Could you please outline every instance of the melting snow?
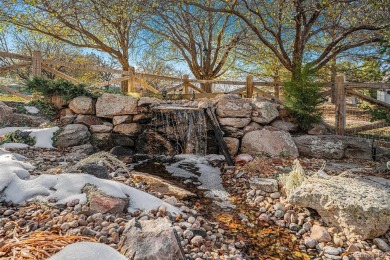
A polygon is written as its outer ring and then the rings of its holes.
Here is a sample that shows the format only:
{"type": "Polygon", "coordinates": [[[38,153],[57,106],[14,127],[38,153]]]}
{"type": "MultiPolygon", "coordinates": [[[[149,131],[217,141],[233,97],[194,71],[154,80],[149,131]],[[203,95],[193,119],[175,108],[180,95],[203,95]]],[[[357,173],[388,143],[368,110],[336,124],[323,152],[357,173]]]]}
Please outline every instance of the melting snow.
{"type": "Polygon", "coordinates": [[[224,160],[224,157],[220,155],[208,155],[204,157],[193,155],[187,155],[186,154],[182,155],[174,156],[177,158],[184,159],[170,165],[166,166],[166,170],[176,177],[193,178],[197,178],[202,184],[197,188],[207,190],[204,196],[214,199],[215,203],[222,207],[230,207],[234,208],[235,206],[230,203],[229,193],[225,190],[222,184],[221,173],[220,169],[211,165],[210,165],[209,161],[216,160],[224,160]],[[197,169],[194,171],[200,175],[194,173],[193,169],[197,169]]]}
{"type": "Polygon", "coordinates": [[[79,242],[67,246],[59,252],[48,259],[51,260],[104,260],[108,259],[117,260],[126,260],[127,258],[109,246],[101,243],[87,242],[79,242]]]}
{"type": "Polygon", "coordinates": [[[55,198],[58,204],[64,204],[75,199],[79,199],[81,204],[85,204],[87,201],[86,194],[82,193],[82,188],[87,184],[93,184],[104,193],[110,196],[121,198],[129,197],[130,201],[128,211],[133,212],[137,210],[148,211],[155,209],[162,205],[166,207],[168,211],[179,214],[180,210],[147,193],[115,181],[100,179],[88,174],[79,174],[73,173],[53,175],[45,174],[36,177],[30,176],[28,171],[33,169],[32,165],[28,163],[19,161],[12,154],[4,154],[0,156],[0,191],[2,191],[0,201],[11,201],[18,204],[28,200],[37,199],[45,202],[55,198]]]}

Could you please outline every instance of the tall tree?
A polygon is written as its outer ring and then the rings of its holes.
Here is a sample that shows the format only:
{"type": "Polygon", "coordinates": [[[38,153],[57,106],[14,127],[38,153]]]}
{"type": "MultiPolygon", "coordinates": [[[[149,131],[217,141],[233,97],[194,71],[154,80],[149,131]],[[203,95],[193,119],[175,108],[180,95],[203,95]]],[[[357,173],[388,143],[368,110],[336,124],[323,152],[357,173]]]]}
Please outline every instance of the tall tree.
{"type": "Polygon", "coordinates": [[[240,0],[228,1],[218,0],[209,5],[196,1],[187,1],[190,3],[205,10],[224,13],[228,15],[233,15],[241,19],[257,37],[260,42],[270,49],[284,67],[291,72],[293,79],[297,77],[305,66],[312,71],[317,71],[327,64],[332,59],[341,53],[351,49],[383,41],[383,36],[380,31],[389,27],[389,8],[388,1],[358,0],[294,0],[290,1],[282,0],[269,1],[265,0],[240,0]],[[337,37],[332,38],[327,32],[331,28],[337,37]]]}
{"type": "Polygon", "coordinates": [[[139,19],[140,13],[138,9],[139,1],[117,0],[112,0],[108,1],[102,0],[41,0],[37,1],[27,0],[4,0],[1,5],[2,21],[3,21],[28,30],[44,34],[74,46],[78,47],[94,49],[108,54],[119,62],[123,69],[127,71],[130,67],[130,50],[134,45],[137,39],[136,35],[140,29],[136,24],[137,19],[139,19]]]}
{"type": "MultiPolygon", "coordinates": [[[[228,69],[235,49],[240,43],[245,36],[245,31],[240,25],[237,20],[233,15],[206,11],[202,9],[177,2],[171,3],[167,1],[156,5],[151,3],[149,11],[150,15],[145,24],[146,28],[155,35],[158,35],[157,40],[170,43],[177,51],[179,55],[187,64],[190,70],[197,79],[206,80],[211,80],[217,78],[225,73],[228,69]]],[[[211,84],[202,84],[202,88],[207,92],[211,92],[211,84]]]]}

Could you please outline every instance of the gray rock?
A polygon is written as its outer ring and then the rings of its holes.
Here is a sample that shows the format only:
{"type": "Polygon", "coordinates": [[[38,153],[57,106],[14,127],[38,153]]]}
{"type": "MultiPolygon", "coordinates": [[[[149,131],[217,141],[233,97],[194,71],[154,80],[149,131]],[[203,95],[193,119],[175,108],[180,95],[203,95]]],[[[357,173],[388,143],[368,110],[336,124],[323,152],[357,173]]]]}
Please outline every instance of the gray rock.
{"type": "Polygon", "coordinates": [[[290,156],[294,158],[298,157],[298,150],[291,136],[288,132],[279,131],[257,130],[255,131],[247,132],[242,139],[241,152],[250,154],[254,155],[263,153],[264,154],[268,154],[272,156],[290,156]]]}
{"type": "Polygon", "coordinates": [[[228,126],[222,126],[221,128],[224,133],[224,136],[227,137],[242,138],[244,134],[243,130],[234,127],[228,126]]]}
{"type": "Polygon", "coordinates": [[[124,123],[131,123],[133,118],[133,116],[131,115],[124,115],[120,116],[114,116],[113,119],[113,125],[118,125],[124,123]]]}
{"type": "Polygon", "coordinates": [[[95,153],[96,151],[94,147],[94,146],[89,143],[88,143],[81,145],[77,146],[73,146],[71,149],[71,151],[72,153],[88,155],[95,153]]]}
{"type": "Polygon", "coordinates": [[[289,203],[302,207],[312,208],[316,210],[324,221],[330,226],[334,226],[343,231],[347,238],[355,238],[363,240],[375,238],[383,234],[389,229],[390,223],[388,220],[390,219],[390,180],[372,176],[361,176],[344,174],[327,179],[312,177],[303,182],[301,186],[293,190],[288,199],[289,203]]]}
{"type": "Polygon", "coordinates": [[[103,125],[91,125],[90,127],[90,131],[93,133],[110,133],[113,128],[112,126],[101,124],[103,125]]]}
{"type": "Polygon", "coordinates": [[[161,104],[162,101],[161,100],[157,98],[147,97],[141,97],[138,102],[138,106],[153,106],[161,104]]]}
{"type": "Polygon", "coordinates": [[[92,144],[100,149],[105,150],[107,150],[113,147],[114,146],[114,142],[111,134],[109,133],[96,133],[92,134],[90,139],[92,144]]]}
{"type": "Polygon", "coordinates": [[[378,238],[374,238],[373,241],[376,246],[381,250],[385,252],[390,252],[390,246],[382,239],[378,238]]]}
{"type": "Polygon", "coordinates": [[[271,126],[272,126],[279,129],[280,130],[288,132],[293,132],[298,130],[298,126],[296,124],[286,121],[281,120],[277,120],[273,122],[272,122],[271,126]]]}
{"type": "Polygon", "coordinates": [[[75,98],[69,103],[69,107],[74,113],[79,114],[94,114],[95,112],[95,107],[92,98],[84,96],[80,96],[75,98]]]}
{"type": "Polygon", "coordinates": [[[218,119],[221,126],[229,126],[237,128],[243,128],[248,125],[251,121],[251,119],[249,118],[220,118],[218,119]]]}
{"type": "Polygon", "coordinates": [[[254,178],[250,180],[250,184],[251,188],[260,190],[271,193],[272,192],[277,192],[278,190],[278,184],[277,180],[273,179],[261,178],[254,178]]]}
{"type": "Polygon", "coordinates": [[[125,135],[112,133],[112,137],[114,145],[116,146],[133,147],[134,147],[135,143],[133,139],[130,137],[125,135]]]}
{"type": "Polygon", "coordinates": [[[249,125],[245,126],[243,130],[244,132],[244,133],[252,131],[259,130],[263,129],[263,127],[259,125],[259,124],[255,122],[251,122],[249,125]]]}
{"type": "Polygon", "coordinates": [[[253,103],[254,107],[254,111],[253,109],[251,120],[262,125],[266,125],[270,123],[272,121],[279,116],[279,113],[276,107],[271,103],[269,102],[257,101],[253,103]]]}
{"type": "Polygon", "coordinates": [[[111,94],[105,93],[100,97],[99,97],[96,103],[96,116],[101,117],[111,118],[118,115],[126,115],[137,114],[137,107],[138,99],[129,96],[125,96],[117,94],[111,94]]]}
{"type": "Polygon", "coordinates": [[[330,246],[325,246],[323,249],[323,250],[325,254],[334,255],[336,256],[341,254],[342,251],[341,248],[337,248],[330,246]]]}
{"type": "Polygon", "coordinates": [[[219,117],[239,117],[237,118],[246,117],[250,117],[252,113],[252,107],[249,101],[245,99],[220,99],[217,105],[216,112],[219,117]]]}
{"type": "Polygon", "coordinates": [[[98,178],[105,179],[109,179],[109,173],[106,167],[95,163],[88,163],[90,164],[85,164],[79,169],[83,172],[94,176],[98,178]]]}
{"type": "Polygon", "coordinates": [[[305,237],[304,240],[304,244],[309,248],[315,248],[317,244],[317,241],[314,239],[310,237],[305,237]]]}
{"type": "Polygon", "coordinates": [[[110,196],[97,189],[95,185],[88,184],[83,187],[82,191],[86,194],[88,201],[89,206],[89,210],[94,213],[99,213],[104,214],[108,213],[115,214],[122,213],[126,210],[129,203],[129,198],[118,198],[110,196]]]}
{"type": "Polygon", "coordinates": [[[130,220],[126,225],[123,235],[124,242],[121,250],[128,259],[141,260],[154,259],[169,260],[173,259],[184,260],[182,255],[171,224],[169,220],[165,218],[159,218],[155,220],[142,220],[138,221],[135,219],[130,220]]]}
{"type": "Polygon", "coordinates": [[[56,146],[59,147],[69,147],[81,145],[86,143],[89,142],[90,134],[87,127],[85,125],[79,124],[70,124],[72,125],[67,125],[64,129],[57,137],[56,142],[56,146]]]}
{"type": "Polygon", "coordinates": [[[327,135],[314,136],[312,135],[304,135],[299,137],[295,137],[294,140],[298,148],[300,154],[304,156],[319,158],[334,159],[350,158],[355,159],[372,159],[372,145],[370,141],[363,139],[345,136],[327,135]]]}
{"type": "Polygon", "coordinates": [[[121,254],[111,247],[107,245],[101,243],[91,242],[77,242],[66,246],[60,251],[49,258],[51,260],[62,260],[66,259],[81,260],[81,259],[86,260],[90,260],[94,259],[98,260],[101,259],[122,260],[126,260],[126,257],[121,254]]]}

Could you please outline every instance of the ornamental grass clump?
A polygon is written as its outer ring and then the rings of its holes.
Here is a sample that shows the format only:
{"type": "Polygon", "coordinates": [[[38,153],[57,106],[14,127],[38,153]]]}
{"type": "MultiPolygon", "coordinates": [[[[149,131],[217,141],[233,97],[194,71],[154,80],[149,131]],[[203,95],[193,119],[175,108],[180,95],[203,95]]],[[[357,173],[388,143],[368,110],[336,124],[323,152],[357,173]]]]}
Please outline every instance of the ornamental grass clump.
{"type": "Polygon", "coordinates": [[[295,159],[293,163],[292,171],[279,177],[279,181],[283,184],[285,191],[287,195],[291,194],[291,192],[302,184],[307,178],[307,177],[298,159],[295,159]]]}

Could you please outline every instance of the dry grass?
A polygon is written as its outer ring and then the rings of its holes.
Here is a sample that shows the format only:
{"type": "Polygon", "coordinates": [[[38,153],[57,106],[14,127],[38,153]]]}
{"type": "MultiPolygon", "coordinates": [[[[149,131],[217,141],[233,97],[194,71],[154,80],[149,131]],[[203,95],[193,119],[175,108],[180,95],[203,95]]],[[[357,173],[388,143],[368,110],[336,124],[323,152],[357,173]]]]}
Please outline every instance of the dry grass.
{"type": "Polygon", "coordinates": [[[47,231],[38,231],[23,235],[19,236],[15,229],[14,233],[13,238],[5,241],[6,244],[0,248],[0,258],[3,259],[38,259],[36,260],[46,259],[50,257],[54,254],[58,252],[66,246],[77,242],[86,241],[97,241],[93,238],[75,235],[62,235],[55,233],[47,231]]]}
{"type": "Polygon", "coordinates": [[[23,99],[23,98],[8,94],[1,94],[0,92],[0,101],[4,101],[17,102],[27,102],[27,100],[23,99]]]}

